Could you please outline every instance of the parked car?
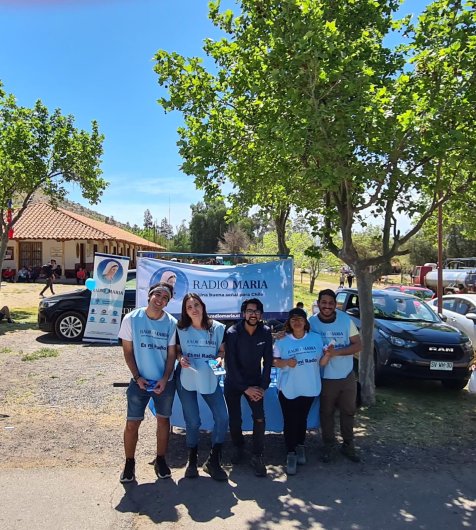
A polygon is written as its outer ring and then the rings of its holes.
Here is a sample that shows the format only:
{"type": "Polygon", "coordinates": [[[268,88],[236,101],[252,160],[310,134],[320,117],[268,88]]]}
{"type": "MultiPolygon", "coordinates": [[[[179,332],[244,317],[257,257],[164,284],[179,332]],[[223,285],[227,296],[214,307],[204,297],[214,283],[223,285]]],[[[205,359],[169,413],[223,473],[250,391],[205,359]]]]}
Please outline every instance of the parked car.
{"type": "Polygon", "coordinates": [[[422,287],[402,285],[393,285],[391,286],[387,286],[382,290],[388,290],[401,292],[406,294],[410,294],[422,299],[426,301],[431,300],[436,294],[430,289],[422,287]]]}
{"type": "MultiPolygon", "coordinates": [[[[55,295],[41,300],[39,304],[38,315],[38,325],[41,330],[47,332],[54,332],[59,339],[66,341],[79,341],[83,337],[90,304],[91,295],[91,291],[87,289],[80,289],[72,292],[55,295]]],[[[122,315],[134,309],[136,296],[136,269],[128,270],[122,315]]]]}
{"type": "MultiPolygon", "coordinates": [[[[476,294],[451,294],[442,297],[442,312],[448,324],[455,327],[468,335],[473,343],[473,347],[476,348],[476,294]]],[[[429,303],[436,312],[438,303],[436,298],[429,303]]]]}
{"type": "MultiPolygon", "coordinates": [[[[474,355],[472,342],[467,334],[447,324],[422,300],[410,295],[388,290],[374,290],[372,294],[375,319],[374,343],[375,379],[379,384],[386,375],[392,375],[427,379],[440,380],[445,387],[452,389],[463,389],[467,384],[474,355]]],[[[337,293],[337,307],[350,315],[360,329],[360,314],[358,292],[354,289],[343,289],[337,293]]]]}

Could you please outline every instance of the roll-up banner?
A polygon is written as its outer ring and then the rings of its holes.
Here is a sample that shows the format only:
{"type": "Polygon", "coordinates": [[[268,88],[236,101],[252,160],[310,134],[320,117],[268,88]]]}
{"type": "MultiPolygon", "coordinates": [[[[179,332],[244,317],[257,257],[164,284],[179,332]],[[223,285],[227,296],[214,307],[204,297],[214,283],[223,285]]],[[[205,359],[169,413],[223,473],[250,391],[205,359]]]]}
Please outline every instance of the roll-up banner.
{"type": "Polygon", "coordinates": [[[289,311],[293,306],[293,259],[286,259],[254,264],[242,264],[233,266],[219,265],[198,265],[143,257],[138,259],[137,276],[136,307],[147,306],[147,294],[150,286],[160,281],[168,282],[174,286],[174,296],[165,309],[177,318],[181,315],[182,300],[185,294],[192,292],[198,294],[205,304],[210,317],[221,320],[233,320],[241,318],[240,308],[243,301],[250,298],[259,298],[264,305],[265,319],[286,319],[289,311]]]}
{"type": "Polygon", "coordinates": [[[118,334],[120,327],[126,281],[130,258],[128,257],[95,253],[93,278],[86,281],[86,285],[91,291],[91,298],[86,326],[83,341],[88,342],[102,342],[109,343],[118,341],[118,334]]]}

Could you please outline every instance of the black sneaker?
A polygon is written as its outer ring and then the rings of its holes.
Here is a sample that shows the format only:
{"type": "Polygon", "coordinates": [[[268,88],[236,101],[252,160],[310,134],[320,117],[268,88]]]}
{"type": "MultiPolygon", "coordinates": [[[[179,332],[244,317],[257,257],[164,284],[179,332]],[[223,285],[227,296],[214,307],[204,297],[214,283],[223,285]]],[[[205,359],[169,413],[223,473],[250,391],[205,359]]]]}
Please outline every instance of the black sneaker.
{"type": "Polygon", "coordinates": [[[120,477],[120,482],[123,483],[127,483],[135,481],[135,459],[126,459],[126,461],[124,469],[120,477]]]}
{"type": "Polygon", "coordinates": [[[360,455],[358,453],[353,443],[343,443],[340,449],[342,454],[346,457],[353,462],[357,463],[361,461],[360,455]]]}
{"type": "Polygon", "coordinates": [[[154,464],[154,469],[157,476],[159,478],[163,479],[170,478],[172,475],[171,471],[167,464],[165,460],[165,457],[157,457],[154,464]]]}
{"type": "Polygon", "coordinates": [[[250,465],[254,470],[256,476],[263,477],[267,476],[267,470],[263,460],[263,456],[261,455],[253,455],[250,461],[250,465]]]}

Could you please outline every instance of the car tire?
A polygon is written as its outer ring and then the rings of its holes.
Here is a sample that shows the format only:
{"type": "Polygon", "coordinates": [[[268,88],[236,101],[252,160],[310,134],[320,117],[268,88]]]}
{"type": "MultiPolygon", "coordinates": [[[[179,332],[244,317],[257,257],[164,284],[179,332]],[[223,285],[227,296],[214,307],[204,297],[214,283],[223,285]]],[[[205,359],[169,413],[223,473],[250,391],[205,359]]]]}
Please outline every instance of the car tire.
{"type": "Polygon", "coordinates": [[[82,340],[85,329],[85,317],[80,313],[72,311],[63,314],[55,320],[55,333],[59,339],[70,342],[82,340]]]}
{"type": "Polygon", "coordinates": [[[442,380],[441,382],[444,388],[451,390],[456,390],[456,391],[464,389],[467,386],[469,379],[457,379],[453,380],[442,380]]]}

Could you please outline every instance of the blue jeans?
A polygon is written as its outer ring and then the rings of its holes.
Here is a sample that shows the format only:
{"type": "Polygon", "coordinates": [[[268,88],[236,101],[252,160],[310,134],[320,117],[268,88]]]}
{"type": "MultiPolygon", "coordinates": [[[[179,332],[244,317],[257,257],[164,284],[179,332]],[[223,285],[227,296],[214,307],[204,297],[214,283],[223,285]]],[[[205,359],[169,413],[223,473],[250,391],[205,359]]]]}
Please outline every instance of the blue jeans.
{"type": "Polygon", "coordinates": [[[168,381],[164,390],[160,395],[141,389],[135,381],[131,379],[127,392],[127,419],[136,421],[144,419],[145,410],[151,398],[153,399],[156,415],[160,417],[169,418],[172,413],[172,409],[175,392],[175,379],[168,381]]]}
{"type": "MultiPolygon", "coordinates": [[[[197,447],[199,439],[199,432],[201,424],[197,392],[186,390],[182,385],[180,379],[180,370],[178,370],[176,376],[176,387],[177,393],[181,402],[186,426],[186,443],[188,448],[197,447]]],[[[200,394],[211,410],[214,421],[214,426],[211,438],[212,446],[223,443],[228,429],[228,414],[221,386],[217,383],[217,388],[213,394],[200,394]]]]}

